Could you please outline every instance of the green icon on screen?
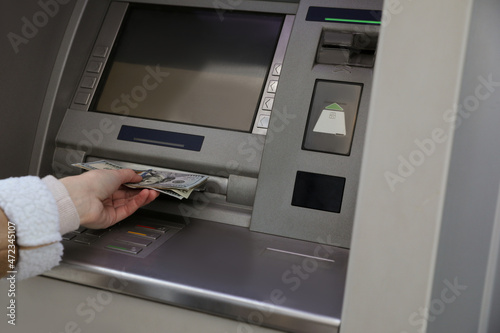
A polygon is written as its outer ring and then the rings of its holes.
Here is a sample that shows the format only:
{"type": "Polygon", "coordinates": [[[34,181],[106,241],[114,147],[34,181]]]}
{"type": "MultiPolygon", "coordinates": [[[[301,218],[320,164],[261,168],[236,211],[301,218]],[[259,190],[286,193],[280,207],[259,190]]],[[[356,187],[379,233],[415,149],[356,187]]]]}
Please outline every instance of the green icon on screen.
{"type": "Polygon", "coordinates": [[[324,108],[328,110],[343,111],[343,108],[339,105],[337,103],[333,103],[329,105],[324,108]]]}

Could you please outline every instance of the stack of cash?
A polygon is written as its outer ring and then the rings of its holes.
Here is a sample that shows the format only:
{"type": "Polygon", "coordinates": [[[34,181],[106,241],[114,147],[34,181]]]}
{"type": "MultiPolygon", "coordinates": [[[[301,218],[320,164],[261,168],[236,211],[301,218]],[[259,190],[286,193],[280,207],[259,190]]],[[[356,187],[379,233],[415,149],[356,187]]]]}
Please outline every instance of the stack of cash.
{"type": "MultiPolygon", "coordinates": [[[[150,169],[151,170],[133,170],[137,173],[144,179],[138,183],[128,183],[123,185],[132,188],[145,188],[152,189],[161,193],[180,199],[188,198],[194,190],[200,190],[203,184],[207,181],[208,177],[204,175],[193,174],[178,172],[159,171],[150,169]]],[[[112,170],[123,169],[123,167],[105,160],[92,162],[71,164],[74,166],[87,170],[112,170]]]]}

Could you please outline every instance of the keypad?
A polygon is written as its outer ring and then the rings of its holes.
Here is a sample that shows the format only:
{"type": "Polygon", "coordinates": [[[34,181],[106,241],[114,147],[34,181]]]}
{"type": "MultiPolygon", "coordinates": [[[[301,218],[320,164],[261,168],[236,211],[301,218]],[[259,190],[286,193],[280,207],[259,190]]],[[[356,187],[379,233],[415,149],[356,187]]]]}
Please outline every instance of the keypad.
{"type": "Polygon", "coordinates": [[[88,246],[125,254],[143,257],[147,255],[180,230],[182,226],[178,224],[163,224],[156,221],[150,220],[145,221],[135,217],[133,220],[126,220],[110,228],[99,230],[81,227],[74,231],[64,234],[62,237],[65,244],[77,244],[83,246],[88,246]]]}

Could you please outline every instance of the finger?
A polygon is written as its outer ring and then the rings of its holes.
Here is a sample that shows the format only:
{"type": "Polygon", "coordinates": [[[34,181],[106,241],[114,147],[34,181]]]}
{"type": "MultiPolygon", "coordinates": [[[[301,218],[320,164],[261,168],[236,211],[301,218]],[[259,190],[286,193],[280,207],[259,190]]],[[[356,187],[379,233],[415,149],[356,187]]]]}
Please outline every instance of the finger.
{"type": "Polygon", "coordinates": [[[144,198],[144,200],[142,200],[142,196],[140,199],[134,198],[139,206],[138,208],[139,208],[150,203],[154,200],[159,196],[159,192],[152,190],[148,189],[144,189],[138,194],[146,196],[144,198]]]}
{"type": "Polygon", "coordinates": [[[147,190],[149,191],[149,195],[148,196],[145,204],[143,205],[146,205],[150,203],[156,199],[159,195],[160,193],[156,191],[152,190],[147,190]]]}
{"type": "Polygon", "coordinates": [[[127,200],[121,200],[118,207],[115,206],[116,222],[120,221],[134,213],[137,209],[150,202],[151,196],[150,192],[155,192],[150,190],[145,189],[134,195],[136,196],[131,197],[127,200]]]}
{"type": "Polygon", "coordinates": [[[129,188],[125,186],[123,186],[117,190],[112,194],[111,198],[113,201],[115,205],[122,202],[127,202],[129,199],[134,197],[142,191],[148,191],[152,192],[157,193],[156,191],[147,189],[137,189],[129,188]]]}
{"type": "Polygon", "coordinates": [[[130,169],[120,169],[116,171],[121,185],[122,184],[123,184],[131,182],[140,182],[143,178],[134,171],[130,169]]]}

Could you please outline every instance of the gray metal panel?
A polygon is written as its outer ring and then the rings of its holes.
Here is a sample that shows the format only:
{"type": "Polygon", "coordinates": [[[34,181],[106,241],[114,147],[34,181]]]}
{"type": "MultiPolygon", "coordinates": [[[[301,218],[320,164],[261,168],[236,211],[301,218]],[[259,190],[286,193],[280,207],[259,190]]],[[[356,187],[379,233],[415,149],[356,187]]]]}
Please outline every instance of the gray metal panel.
{"type": "MultiPolygon", "coordinates": [[[[172,304],[231,318],[240,321],[291,332],[310,333],[327,333],[337,332],[339,325],[348,255],[348,250],[252,232],[244,228],[197,220],[191,222],[160,247],[145,257],[141,258],[71,242],[64,242],[65,250],[62,265],[47,273],[47,276],[116,291],[121,293],[172,304]],[[113,278],[118,278],[126,288],[116,288],[108,282],[113,278]]],[[[134,216],[128,223],[141,220],[141,216],[134,216]]]]}
{"type": "Polygon", "coordinates": [[[255,118],[252,133],[265,135],[267,132],[267,128],[259,127],[259,120],[263,117],[269,117],[273,108],[266,107],[266,101],[268,104],[270,98],[274,99],[275,93],[267,90],[272,81],[275,81],[279,85],[279,81],[280,75],[274,71],[275,66],[282,65],[289,39],[295,16],[293,15],[287,15],[283,23],[282,32],[279,39],[271,66],[265,85],[266,87],[262,93],[261,98],[259,103],[260,107],[255,118]]]}
{"type": "Polygon", "coordinates": [[[476,0],[473,5],[468,42],[456,122],[451,125],[454,130],[453,147],[450,163],[448,181],[434,277],[434,283],[430,308],[428,332],[498,332],[499,322],[498,299],[494,299],[495,287],[498,298],[499,279],[498,257],[500,194],[499,190],[500,178],[500,132],[498,128],[500,121],[500,70],[498,63],[500,56],[500,44],[495,32],[500,30],[500,2],[493,0],[476,0]],[[446,292],[445,280],[458,281],[462,289],[452,289],[446,292]]]}
{"type": "Polygon", "coordinates": [[[0,6],[0,30],[2,37],[0,45],[0,70],[2,78],[0,85],[0,100],[1,108],[0,135],[2,163],[0,165],[0,178],[26,175],[29,171],[28,167],[33,146],[36,142],[35,135],[47,87],[56,56],[75,2],[71,1],[63,5],[57,3],[46,10],[41,7],[39,1],[1,1],[0,6]],[[33,23],[33,18],[35,14],[40,20],[37,27],[33,23]],[[53,15],[47,14],[47,10],[53,15]]]}
{"type": "Polygon", "coordinates": [[[371,87],[372,69],[355,67],[321,65],[315,64],[315,56],[322,30],[327,29],[378,32],[378,26],[359,26],[336,23],[306,22],[305,18],[309,6],[341,7],[380,10],[383,2],[349,1],[302,1],[298,10],[284,63],[269,129],[267,134],[251,225],[251,229],[289,237],[349,247],[352,227],[358,182],[371,87]],[[350,156],[345,156],[301,150],[302,142],[316,79],[363,83],[363,88],[350,156]],[[340,214],[291,206],[295,175],[298,170],[347,178],[345,190],[340,214]]]}
{"type": "MultiPolygon", "coordinates": [[[[170,5],[194,7],[198,7],[213,8],[219,13],[221,18],[223,18],[225,12],[230,12],[236,10],[245,10],[261,12],[281,13],[288,14],[294,14],[297,9],[297,4],[300,0],[293,0],[289,1],[285,0],[271,1],[250,0],[216,1],[190,0],[138,0],[132,2],[140,3],[170,5]]],[[[117,0],[121,2],[129,2],[126,0],[117,0]]]]}
{"type": "Polygon", "coordinates": [[[95,39],[110,1],[96,1],[78,0],[69,21],[52,73],[48,86],[38,126],[30,164],[30,173],[44,175],[53,173],[52,162],[55,149],[55,140],[58,131],[67,109],[70,104],[92,48],[95,39]]]}
{"type": "MultiPolygon", "coordinates": [[[[452,144],[450,128],[443,116],[453,114],[452,108],[459,100],[470,12],[471,1],[442,0],[438,7],[434,1],[414,2],[385,2],[385,14],[378,47],[371,103],[354,225],[342,319],[342,333],[375,332],[402,332],[413,333],[425,331],[426,320],[420,315],[430,303],[437,248],[446,188],[446,181],[452,144]],[[418,164],[412,169],[403,169],[401,161],[410,159],[418,164]],[[424,139],[427,144],[425,155],[419,146],[424,139]],[[434,149],[428,141],[436,140],[434,149]],[[392,182],[388,175],[398,180],[392,182]]],[[[464,269],[469,264],[461,258],[457,258],[464,269]]],[[[464,251],[470,250],[468,242],[461,245],[464,251]]],[[[455,332],[451,327],[439,332],[455,332]]]]}
{"type": "MultiPolygon", "coordinates": [[[[35,277],[30,279],[17,282],[16,287],[16,322],[15,326],[8,323],[7,316],[0,323],[0,332],[17,332],[21,333],[34,332],[56,333],[67,332],[143,332],[150,333],[154,332],[183,333],[232,333],[241,332],[264,333],[278,333],[282,332],[237,321],[231,320],[156,302],[132,297],[125,295],[45,277],[35,277]]],[[[0,295],[7,295],[9,288],[7,281],[0,281],[0,295]]],[[[117,288],[126,287],[120,279],[111,278],[107,280],[117,288]]]]}
{"type": "Polygon", "coordinates": [[[480,321],[479,332],[495,333],[500,331],[500,319],[497,314],[500,313],[500,199],[497,205],[494,225],[492,229],[492,237],[489,256],[488,265],[486,272],[485,287],[483,291],[482,307],[480,316],[480,321]]]}
{"type": "MultiPolygon", "coordinates": [[[[44,114],[44,119],[52,119],[39,125],[38,136],[41,143],[33,154],[32,163],[32,170],[41,174],[50,173],[52,163],[51,159],[54,151],[53,141],[63,115],[74,93],[95,40],[107,7],[106,3],[101,2],[89,1],[81,18],[75,13],[73,20],[75,24],[81,21],[81,29],[68,35],[67,48],[72,47],[68,56],[68,49],[61,50],[61,62],[56,69],[62,71],[63,65],[67,65],[62,77],[54,77],[52,84],[51,97],[57,96],[57,100],[48,105],[44,114]],[[65,64],[66,59],[71,59],[69,63],[65,64]]],[[[200,133],[211,137],[205,141],[210,147],[201,153],[189,153],[175,149],[164,148],[160,149],[146,145],[135,145],[142,152],[137,156],[152,153],[156,155],[144,163],[197,172],[210,173],[226,176],[233,174],[256,177],[260,163],[260,153],[249,156],[245,150],[247,144],[259,140],[260,135],[255,135],[226,131],[211,131],[196,127],[175,126],[162,122],[150,122],[158,129],[170,128],[174,131],[183,129],[187,131],[200,133]],[[172,164],[163,164],[167,155],[172,164]],[[220,155],[214,154],[214,151],[220,151],[220,155]],[[162,159],[162,163],[157,162],[162,159]]],[[[66,123],[67,137],[60,136],[58,147],[63,149],[87,146],[88,149],[78,149],[82,151],[92,150],[92,154],[109,149],[109,144],[114,145],[116,140],[116,136],[105,135],[103,143],[93,144],[85,133],[103,132],[99,125],[99,120],[93,123],[71,118],[66,123]]],[[[289,13],[294,11],[296,4],[251,1],[242,3],[233,10],[251,10],[289,13]]],[[[126,148],[124,152],[107,155],[102,153],[97,155],[126,161],[130,159],[131,154],[126,148]]],[[[109,119],[113,121],[111,126],[115,127],[114,135],[119,128],[121,121],[114,122],[115,118],[110,115],[101,115],[102,119],[109,119]]],[[[144,121],[124,120],[131,125],[144,124],[144,121]]],[[[156,3],[169,4],[179,4],[175,1],[162,1],[156,3]]],[[[197,1],[189,4],[203,6],[204,1],[197,1]]],[[[89,119],[96,116],[89,114],[89,119]]],[[[100,138],[98,134],[94,138],[100,138]]]]}
{"type": "MultiPolygon", "coordinates": [[[[260,159],[260,155],[249,161],[245,155],[239,154],[241,144],[249,141],[257,135],[247,133],[228,131],[136,118],[131,118],[108,114],[82,111],[68,110],[57,137],[57,146],[61,148],[84,151],[89,155],[168,168],[221,176],[226,177],[230,174],[237,174],[242,176],[257,177],[260,159]],[[200,152],[141,143],[117,140],[118,134],[123,125],[204,136],[203,148],[200,152]]],[[[65,169],[61,164],[62,172],[73,162],[70,157],[64,161],[59,161],[66,165],[65,169]]],[[[53,170],[60,175],[65,175],[58,172],[60,170],[53,170]]]]}
{"type": "Polygon", "coordinates": [[[82,110],[87,110],[97,89],[101,77],[109,57],[128,7],[128,3],[112,2],[109,9],[102,28],[101,32],[96,40],[92,53],[87,63],[87,68],[73,99],[71,109],[82,110]],[[74,102],[80,95],[87,96],[88,94],[88,102],[83,104],[78,104],[74,102]],[[97,72],[93,71],[88,71],[92,62],[100,64],[100,68],[97,72]],[[84,85],[84,79],[91,79],[96,81],[90,85],[84,85]],[[97,52],[100,47],[101,52],[97,52]]]}

